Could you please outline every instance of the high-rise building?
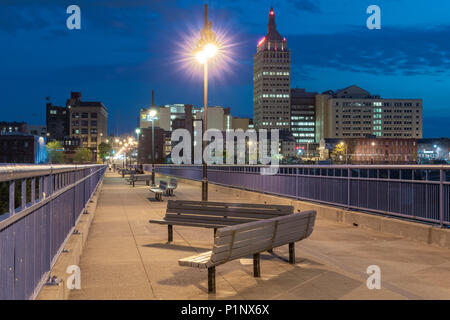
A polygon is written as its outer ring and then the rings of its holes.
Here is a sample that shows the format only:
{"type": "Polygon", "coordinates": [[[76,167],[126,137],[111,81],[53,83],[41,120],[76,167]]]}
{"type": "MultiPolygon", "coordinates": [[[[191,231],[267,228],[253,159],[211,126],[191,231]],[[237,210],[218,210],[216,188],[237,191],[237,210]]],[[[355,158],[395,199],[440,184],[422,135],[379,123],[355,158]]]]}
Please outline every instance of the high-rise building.
{"type": "Polygon", "coordinates": [[[290,129],[298,145],[311,143],[315,143],[315,101],[317,92],[306,92],[305,89],[291,89],[291,107],[290,116],[291,118],[290,129]]]}
{"type": "Polygon", "coordinates": [[[320,142],[321,139],[328,138],[362,138],[374,135],[375,137],[390,138],[407,138],[418,139],[422,138],[422,99],[389,99],[381,98],[377,95],[373,95],[357,86],[353,85],[335,92],[331,90],[316,96],[316,142],[320,142]]]}
{"type": "Polygon", "coordinates": [[[287,40],[276,30],[275,13],[272,7],[269,13],[268,34],[257,43],[257,52],[254,56],[253,87],[253,107],[254,117],[253,119],[256,129],[266,128],[289,129],[290,125],[290,87],[291,57],[290,50],[287,46],[287,40]]]}

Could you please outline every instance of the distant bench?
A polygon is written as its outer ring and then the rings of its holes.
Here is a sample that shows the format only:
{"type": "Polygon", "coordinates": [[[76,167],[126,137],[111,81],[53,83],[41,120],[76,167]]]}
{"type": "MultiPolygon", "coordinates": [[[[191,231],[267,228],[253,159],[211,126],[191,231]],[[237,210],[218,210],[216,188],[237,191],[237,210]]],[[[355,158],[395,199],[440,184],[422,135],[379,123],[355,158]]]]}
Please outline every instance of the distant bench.
{"type": "Polygon", "coordinates": [[[155,193],[155,199],[159,201],[162,201],[162,197],[163,193],[167,191],[167,182],[161,179],[158,187],[151,187],[150,190],[151,192],[155,193]]]}
{"type": "Polygon", "coordinates": [[[134,169],[120,169],[120,171],[119,171],[122,176],[123,179],[126,176],[124,175],[129,175],[136,174],[136,170],[134,169]]]}
{"type": "Polygon", "coordinates": [[[249,203],[214,202],[204,201],[169,200],[167,206],[166,214],[162,220],[149,220],[150,223],[164,224],[168,225],[168,242],[173,241],[173,225],[197,227],[213,228],[215,232],[218,228],[240,224],[253,221],[257,221],[287,215],[293,213],[293,207],[284,205],[253,204],[249,203]]]}
{"type": "Polygon", "coordinates": [[[129,183],[133,185],[133,187],[135,186],[135,182],[140,181],[145,181],[147,186],[149,186],[152,176],[151,174],[131,174],[129,178],[127,180],[129,183]]]}
{"type": "Polygon", "coordinates": [[[215,267],[230,261],[251,255],[253,255],[253,269],[254,277],[260,277],[260,253],[289,243],[289,263],[295,263],[295,242],[299,241],[306,238],[312,233],[315,221],[316,211],[307,211],[299,213],[279,216],[265,220],[245,223],[218,229],[214,238],[214,245],[212,250],[201,254],[192,256],[179,260],[179,265],[198,268],[208,268],[208,293],[216,293],[215,276],[215,267]]]}
{"type": "Polygon", "coordinates": [[[175,178],[171,178],[168,186],[167,187],[167,192],[166,190],[167,195],[173,195],[174,190],[177,188],[177,180],[175,178]]]}

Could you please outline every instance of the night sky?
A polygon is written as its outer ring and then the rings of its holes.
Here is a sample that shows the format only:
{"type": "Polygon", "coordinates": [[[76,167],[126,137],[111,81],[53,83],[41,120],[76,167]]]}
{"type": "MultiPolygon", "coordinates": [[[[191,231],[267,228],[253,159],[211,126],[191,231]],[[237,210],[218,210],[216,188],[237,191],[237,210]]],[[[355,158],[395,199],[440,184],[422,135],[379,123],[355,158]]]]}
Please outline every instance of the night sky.
{"type": "MultiPolygon", "coordinates": [[[[85,101],[101,101],[109,108],[109,133],[122,133],[134,130],[139,109],[151,105],[151,89],[156,90],[156,104],[187,103],[201,106],[203,93],[202,72],[186,60],[186,52],[190,52],[189,41],[202,28],[204,0],[0,0],[0,84],[2,120],[13,121],[25,121],[30,124],[45,124],[45,98],[49,96],[53,104],[64,105],[71,91],[81,91],[85,101]],[[73,3],[81,7],[81,30],[68,30],[66,26],[66,8],[73,3]]],[[[230,107],[233,115],[252,117],[252,57],[256,50],[256,43],[266,34],[268,13],[272,3],[275,11],[278,31],[286,37],[292,53],[292,86],[320,92],[330,89],[334,90],[356,84],[372,93],[388,98],[422,98],[424,102],[424,137],[450,136],[450,0],[290,0],[280,1],[242,0],[209,0],[210,18],[213,22],[213,28],[225,40],[227,58],[211,73],[209,104],[230,107]],[[374,3],[381,7],[382,30],[368,30],[366,26],[366,7],[374,3]]]]}

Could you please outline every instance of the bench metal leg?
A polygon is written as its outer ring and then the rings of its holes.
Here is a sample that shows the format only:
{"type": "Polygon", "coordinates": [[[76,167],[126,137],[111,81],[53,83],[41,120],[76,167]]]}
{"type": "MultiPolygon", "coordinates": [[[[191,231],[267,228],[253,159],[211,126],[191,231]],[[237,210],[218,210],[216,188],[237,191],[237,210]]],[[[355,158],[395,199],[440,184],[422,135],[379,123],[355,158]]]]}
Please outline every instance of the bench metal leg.
{"type": "Polygon", "coordinates": [[[253,269],[254,277],[260,277],[260,254],[258,253],[253,255],[253,269]]]}
{"type": "Polygon", "coordinates": [[[172,225],[168,225],[168,242],[172,242],[173,240],[173,227],[172,225]]]}
{"type": "Polygon", "coordinates": [[[135,186],[135,181],[133,180],[132,182],[134,188],[135,186]]]}
{"type": "Polygon", "coordinates": [[[149,184],[149,180],[146,180],[146,185],[149,186],[150,182],[149,184]]]}
{"type": "Polygon", "coordinates": [[[295,264],[295,243],[289,243],[289,263],[291,264],[295,264]]]}
{"type": "Polygon", "coordinates": [[[215,272],[215,267],[212,267],[208,268],[208,293],[216,293],[215,272]]]}
{"type": "Polygon", "coordinates": [[[218,228],[214,228],[214,237],[216,237],[217,229],[218,228]]]}

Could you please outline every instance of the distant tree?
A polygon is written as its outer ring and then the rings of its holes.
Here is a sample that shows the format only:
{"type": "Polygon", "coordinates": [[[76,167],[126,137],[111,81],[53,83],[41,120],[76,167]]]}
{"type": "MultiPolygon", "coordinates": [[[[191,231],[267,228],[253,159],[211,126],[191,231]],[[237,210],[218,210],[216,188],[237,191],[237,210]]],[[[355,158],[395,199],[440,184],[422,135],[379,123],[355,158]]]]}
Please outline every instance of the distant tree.
{"type": "Polygon", "coordinates": [[[74,162],[79,163],[87,163],[92,162],[92,151],[89,149],[85,147],[81,147],[76,150],[74,156],[74,162]]]}
{"type": "Polygon", "coordinates": [[[106,157],[110,156],[111,154],[112,148],[110,144],[103,142],[99,145],[99,155],[100,159],[104,162],[106,157]]]}
{"type": "Polygon", "coordinates": [[[53,142],[48,142],[46,146],[47,150],[48,158],[48,162],[54,164],[58,164],[66,162],[66,158],[61,143],[57,141],[51,141],[53,142]]]}
{"type": "Polygon", "coordinates": [[[331,158],[335,161],[346,162],[350,163],[351,161],[354,150],[354,146],[352,142],[346,141],[347,142],[342,142],[336,145],[331,154],[331,158]]]}

